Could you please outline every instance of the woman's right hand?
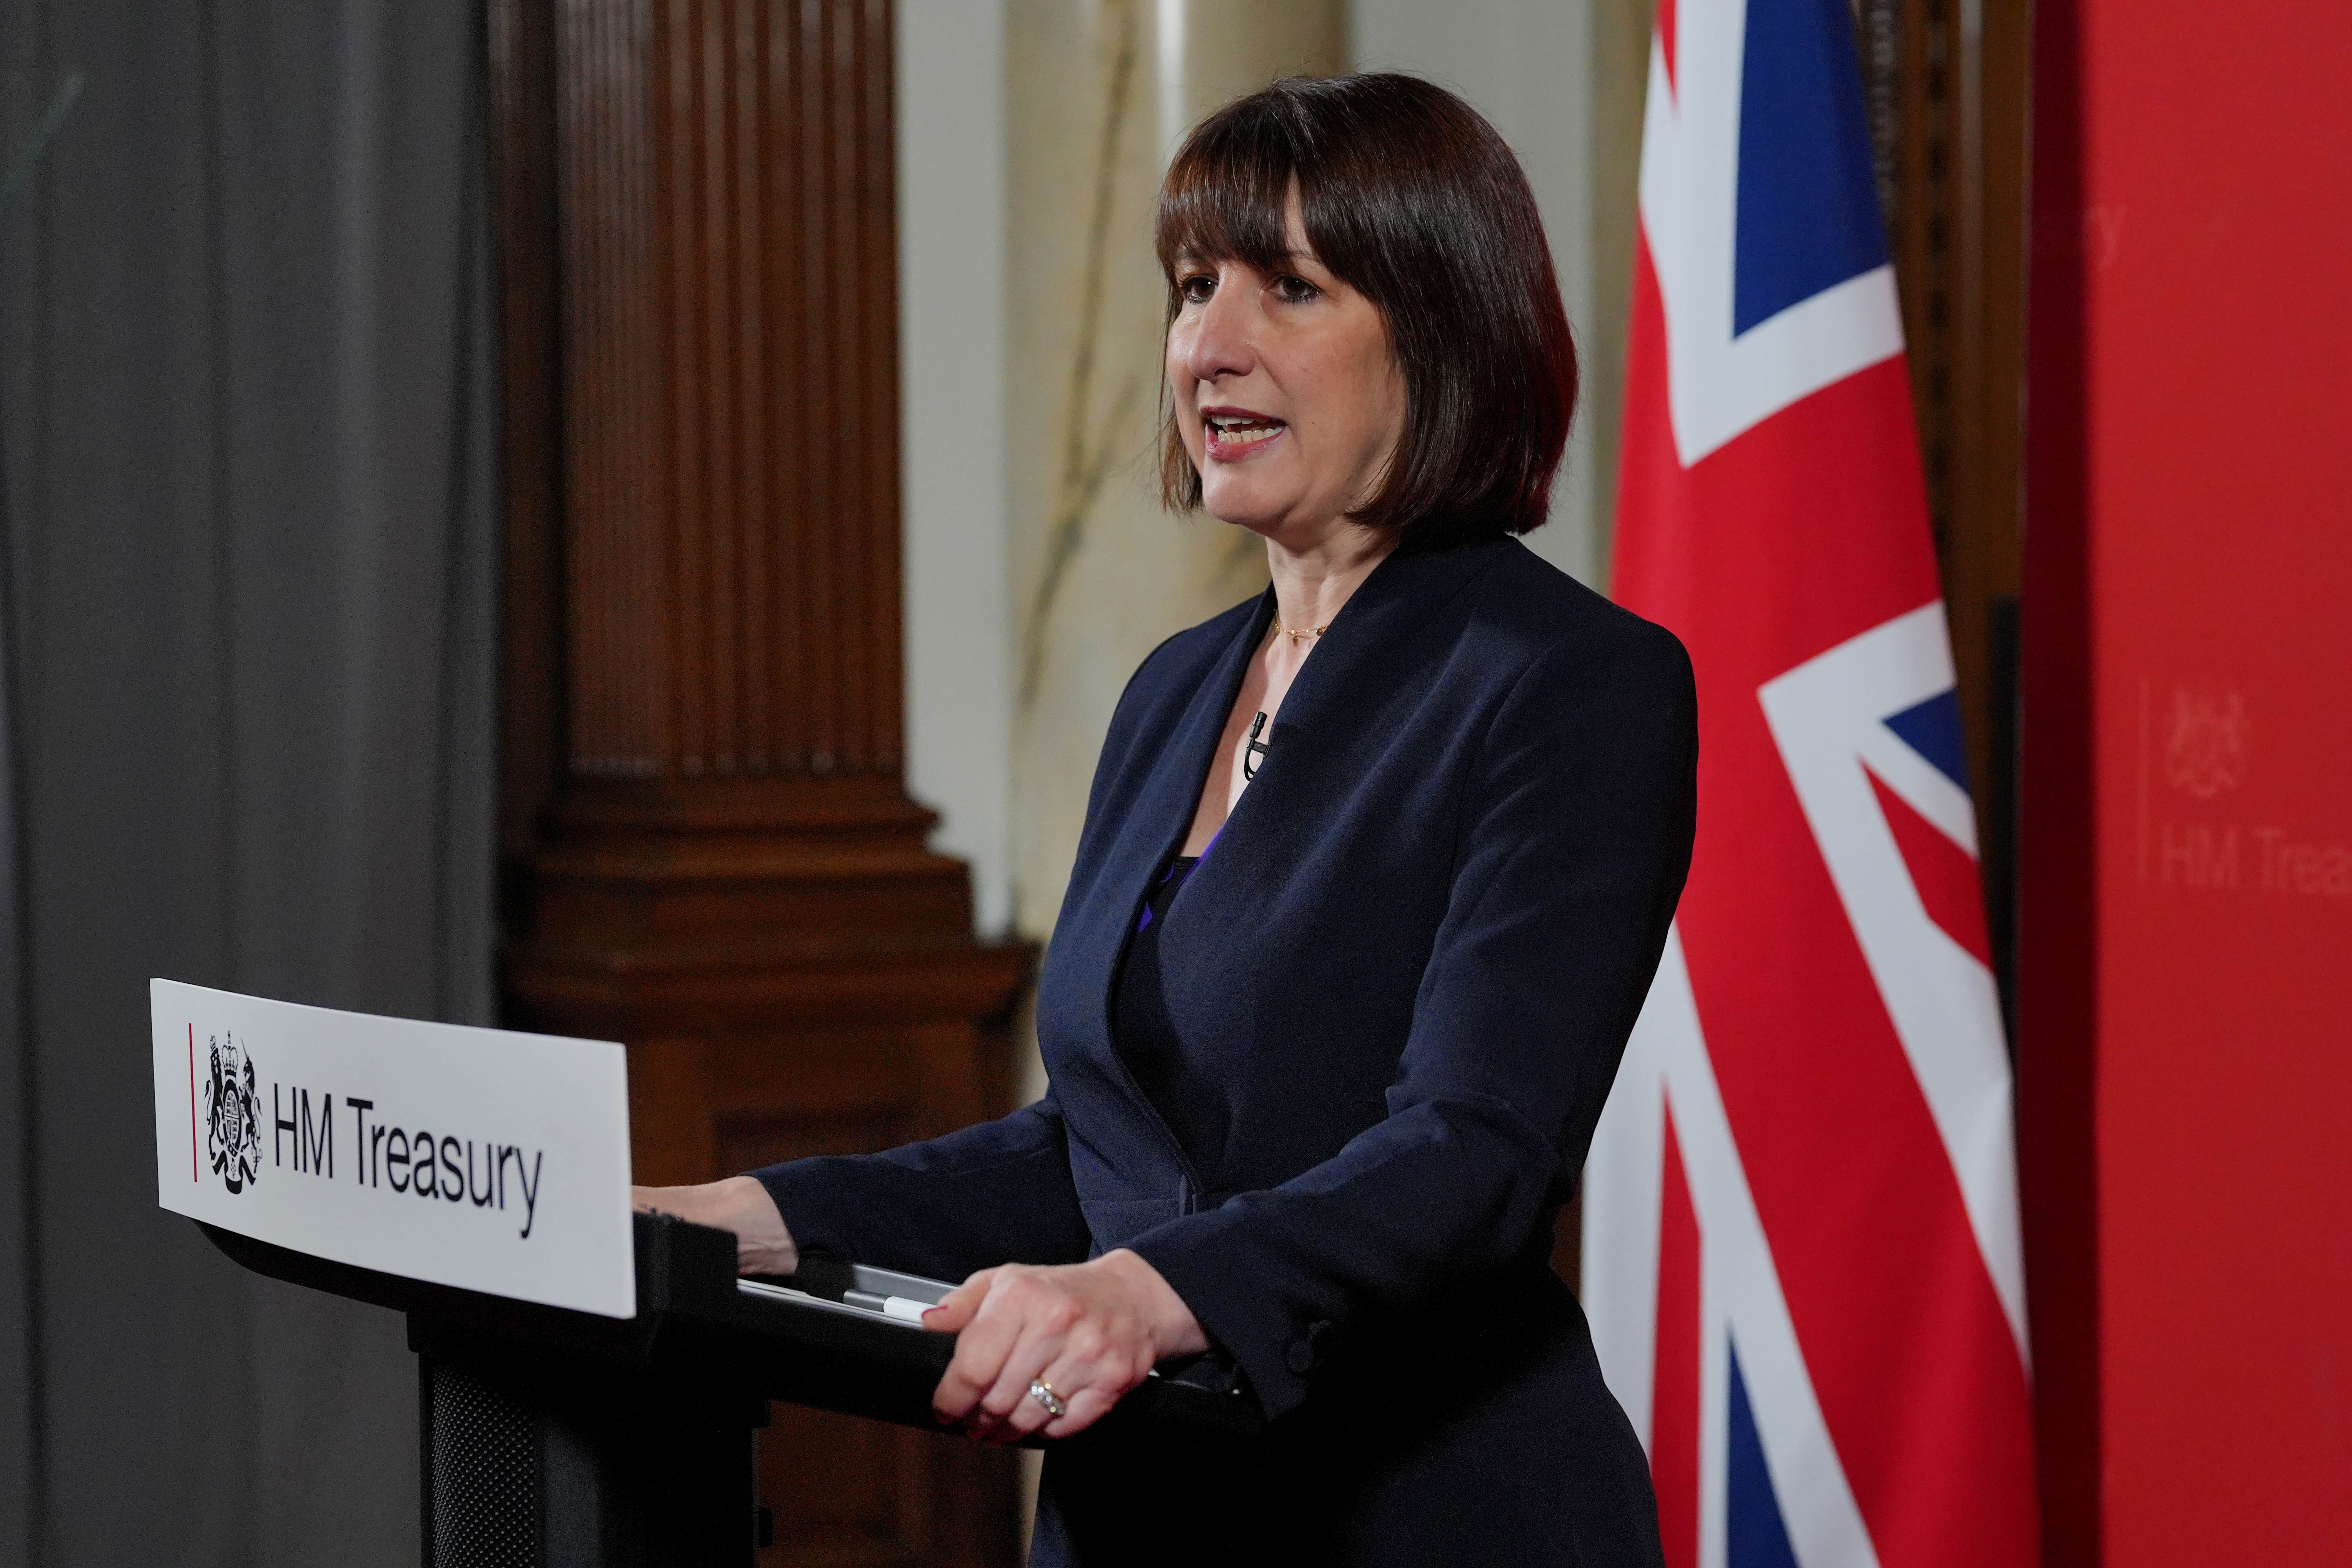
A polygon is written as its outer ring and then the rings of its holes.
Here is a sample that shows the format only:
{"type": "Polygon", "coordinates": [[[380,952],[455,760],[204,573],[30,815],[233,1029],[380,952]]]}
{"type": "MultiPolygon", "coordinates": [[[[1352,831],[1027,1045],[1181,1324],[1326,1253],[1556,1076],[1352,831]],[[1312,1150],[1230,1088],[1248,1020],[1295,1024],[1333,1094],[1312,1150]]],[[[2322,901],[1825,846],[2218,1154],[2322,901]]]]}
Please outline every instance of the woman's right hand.
{"type": "Polygon", "coordinates": [[[728,1230],[737,1237],[738,1275],[791,1275],[797,1271],[797,1248],[765,1185],[751,1176],[740,1175],[709,1184],[663,1187],[632,1186],[632,1207],[638,1212],[667,1215],[696,1224],[728,1230]]]}

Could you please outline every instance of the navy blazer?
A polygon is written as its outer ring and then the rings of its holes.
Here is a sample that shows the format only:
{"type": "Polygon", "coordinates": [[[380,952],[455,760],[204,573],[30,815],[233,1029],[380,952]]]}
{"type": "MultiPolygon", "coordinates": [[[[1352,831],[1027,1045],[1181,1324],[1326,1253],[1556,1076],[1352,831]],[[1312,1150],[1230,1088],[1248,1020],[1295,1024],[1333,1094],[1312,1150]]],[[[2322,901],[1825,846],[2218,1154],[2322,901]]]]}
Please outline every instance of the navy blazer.
{"type": "Polygon", "coordinates": [[[1111,989],[1150,883],[1182,843],[1245,667],[1275,613],[1271,592],[1167,640],[1137,670],[1113,717],[1036,1002],[1048,1096],[1008,1118],[880,1155],[800,1161],[759,1173],[802,1246],[950,1279],[1002,1261],[1068,1262],[1129,1246],[1171,1283],[1271,1423],[1247,1455],[1124,1454],[1077,1443],[1050,1456],[1033,1563],[1229,1559],[1256,1542],[1270,1561],[1655,1563],[1656,1520],[1641,1447],[1601,1380],[1580,1310],[1546,1267],[1553,1217],[1570,1194],[1663,944],[1688,864],[1695,811],[1696,696],[1678,640],[1580,586],[1510,539],[1444,550],[1400,550],[1373,571],[1331,623],[1286,698],[1263,765],[1164,918],[1160,947],[1170,1024],[1193,1051],[1230,1063],[1222,1165],[1197,1170],[1112,1047],[1111,989]]]}

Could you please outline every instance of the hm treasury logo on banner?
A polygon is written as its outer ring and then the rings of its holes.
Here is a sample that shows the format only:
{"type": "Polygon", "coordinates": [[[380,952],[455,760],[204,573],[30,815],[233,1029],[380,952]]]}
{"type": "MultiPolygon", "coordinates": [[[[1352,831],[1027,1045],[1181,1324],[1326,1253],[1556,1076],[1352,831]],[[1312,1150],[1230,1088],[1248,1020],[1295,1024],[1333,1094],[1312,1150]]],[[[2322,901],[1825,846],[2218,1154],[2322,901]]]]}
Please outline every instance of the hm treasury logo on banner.
{"type": "MultiPolygon", "coordinates": [[[[1613,590],[1622,604],[1677,632],[1691,652],[1700,697],[1699,804],[1693,866],[1660,966],[1586,1163],[1583,1295],[1605,1376],[1648,1449],[1667,1568],[2032,1568],[2038,1559],[2030,1379],[2008,1059],[1987,931],[1955,679],[1918,456],[1894,272],[1880,216],[1848,0],[1669,0],[1658,8],[1646,99],[1613,590]]],[[[2199,786],[2220,789],[2242,749],[2238,714],[2215,701],[2181,728],[2199,786]]]]}
{"type": "Polygon", "coordinates": [[[619,1045],[330,1011],[157,980],[151,982],[159,1202],[163,1208],[278,1246],[374,1271],[622,1319],[635,1315],[625,1061],[619,1045]]]}

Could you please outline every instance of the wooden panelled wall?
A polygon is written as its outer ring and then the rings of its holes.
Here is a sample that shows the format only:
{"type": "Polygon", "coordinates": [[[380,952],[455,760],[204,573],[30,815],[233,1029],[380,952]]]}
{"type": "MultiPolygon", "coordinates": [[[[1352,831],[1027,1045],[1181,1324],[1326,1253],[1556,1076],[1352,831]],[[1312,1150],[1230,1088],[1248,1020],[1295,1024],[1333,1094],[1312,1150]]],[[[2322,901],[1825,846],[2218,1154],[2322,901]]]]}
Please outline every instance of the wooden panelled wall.
{"type": "Polygon", "coordinates": [[[1930,507],[1948,609],[1995,952],[2005,1007],[2014,994],[2017,671],[2016,667],[2021,492],[2023,328],[2030,6],[2027,0],[1860,0],[1857,19],[1880,186],[1898,279],[1930,507]]]}
{"type": "MultiPolygon", "coordinates": [[[[884,0],[488,0],[505,340],[506,586],[503,844],[506,1005],[518,1026],[626,1042],[636,1179],[693,1182],[797,1155],[881,1148],[1001,1113],[1011,1090],[1006,1023],[1031,955],[973,941],[967,868],[924,847],[932,817],[903,793],[891,13],[884,0]]],[[[1015,1551],[1010,1458],[957,1440],[783,1408],[761,1440],[762,1500],[776,1516],[769,1563],[999,1564],[1015,1551]]]]}

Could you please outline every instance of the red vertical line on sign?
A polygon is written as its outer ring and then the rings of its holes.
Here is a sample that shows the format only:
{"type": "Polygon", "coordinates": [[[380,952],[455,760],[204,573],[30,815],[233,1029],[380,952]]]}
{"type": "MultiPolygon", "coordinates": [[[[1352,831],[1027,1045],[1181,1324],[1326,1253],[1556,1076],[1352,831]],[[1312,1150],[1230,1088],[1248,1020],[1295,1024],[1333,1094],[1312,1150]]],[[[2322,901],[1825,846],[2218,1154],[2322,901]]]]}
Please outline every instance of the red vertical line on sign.
{"type": "Polygon", "coordinates": [[[1697,1568],[1699,1531],[1700,1354],[1700,1233],[1682,1158],[1669,1099],[1664,1109],[1663,1169],[1650,1455],[1665,1568],[1697,1568]]]}
{"type": "Polygon", "coordinates": [[[190,1021],[188,1032],[189,1097],[191,1135],[191,1162],[192,1184],[200,1181],[196,1125],[196,1096],[193,1053],[193,1022],[190,1021]]]}

